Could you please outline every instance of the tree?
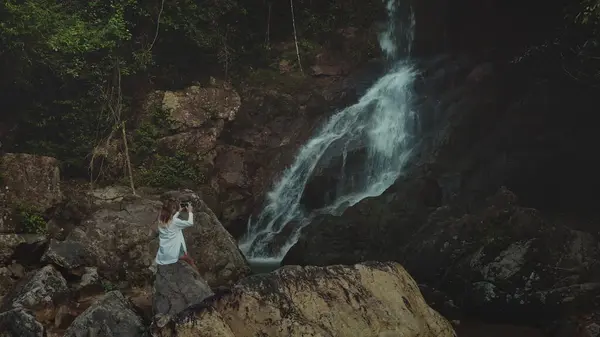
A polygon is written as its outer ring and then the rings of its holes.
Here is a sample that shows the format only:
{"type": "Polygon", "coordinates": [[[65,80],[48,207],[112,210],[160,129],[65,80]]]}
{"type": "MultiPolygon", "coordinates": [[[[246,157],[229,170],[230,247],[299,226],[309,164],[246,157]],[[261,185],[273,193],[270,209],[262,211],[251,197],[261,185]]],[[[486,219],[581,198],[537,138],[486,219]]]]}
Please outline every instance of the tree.
{"type": "Polygon", "coordinates": [[[293,0],[290,0],[290,5],[292,21],[294,38],[295,45],[298,63],[301,72],[303,73],[302,63],[301,62],[299,49],[298,44],[297,34],[295,21],[294,10],[293,0]]]}

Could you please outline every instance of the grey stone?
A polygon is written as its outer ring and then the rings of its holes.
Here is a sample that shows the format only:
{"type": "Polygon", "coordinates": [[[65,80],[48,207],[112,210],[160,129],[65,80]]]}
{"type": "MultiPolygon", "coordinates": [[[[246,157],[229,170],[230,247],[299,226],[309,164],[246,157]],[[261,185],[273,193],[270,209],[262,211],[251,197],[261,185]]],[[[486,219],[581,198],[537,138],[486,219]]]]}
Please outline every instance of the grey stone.
{"type": "Polygon", "coordinates": [[[0,314],[0,336],[5,337],[45,337],[46,335],[44,327],[29,313],[21,309],[15,309],[1,313],[0,314]]]}
{"type": "Polygon", "coordinates": [[[119,291],[111,291],[94,303],[78,317],[74,320],[65,333],[63,337],[86,337],[90,336],[115,337],[140,337],[148,335],[142,318],[133,311],[131,305],[119,291]]]}
{"type": "MultiPolygon", "coordinates": [[[[30,273],[16,285],[16,287],[5,296],[0,306],[0,311],[5,311],[21,307],[33,310],[42,309],[51,309],[48,314],[51,315],[52,309],[56,307],[56,303],[62,296],[66,295],[69,291],[66,280],[53,266],[49,265],[37,271],[30,273]]],[[[45,313],[49,310],[43,310],[45,313]]]]}
{"type": "Polygon", "coordinates": [[[186,262],[178,261],[177,263],[166,265],[158,265],[153,290],[153,310],[155,314],[155,319],[159,328],[165,325],[170,319],[190,306],[198,304],[208,297],[214,295],[208,284],[202,279],[197,271],[186,262]]]}

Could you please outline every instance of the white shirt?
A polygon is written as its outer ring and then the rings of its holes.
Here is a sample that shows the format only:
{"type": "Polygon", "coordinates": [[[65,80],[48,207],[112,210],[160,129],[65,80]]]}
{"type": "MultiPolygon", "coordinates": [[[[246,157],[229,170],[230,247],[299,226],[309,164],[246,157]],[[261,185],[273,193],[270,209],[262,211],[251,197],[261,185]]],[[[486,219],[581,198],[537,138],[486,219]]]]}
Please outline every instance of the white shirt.
{"type": "Polygon", "coordinates": [[[178,218],[180,212],[177,212],[166,226],[158,226],[159,238],[159,248],[155,260],[158,265],[163,265],[176,263],[179,259],[181,250],[187,253],[187,249],[183,235],[182,229],[193,225],[193,213],[189,213],[188,220],[183,220],[178,218]]]}

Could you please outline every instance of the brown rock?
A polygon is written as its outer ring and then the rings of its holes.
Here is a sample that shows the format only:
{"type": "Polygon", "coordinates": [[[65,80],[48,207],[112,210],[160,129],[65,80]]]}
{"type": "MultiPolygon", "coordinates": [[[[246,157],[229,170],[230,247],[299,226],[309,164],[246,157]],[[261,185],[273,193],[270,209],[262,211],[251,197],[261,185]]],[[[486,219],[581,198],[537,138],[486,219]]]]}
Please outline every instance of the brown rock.
{"type": "Polygon", "coordinates": [[[42,212],[62,201],[63,195],[61,191],[59,163],[55,158],[49,157],[18,153],[7,153],[1,158],[0,169],[7,200],[9,204],[26,207],[37,212],[42,212]]]}
{"type": "Polygon", "coordinates": [[[184,150],[190,153],[199,154],[203,154],[215,148],[219,136],[223,129],[223,123],[221,120],[215,127],[207,128],[195,129],[170,136],[164,137],[158,140],[158,145],[171,151],[184,150]]]}
{"type": "Polygon", "coordinates": [[[365,263],[353,266],[305,267],[292,266],[283,268],[269,274],[255,275],[240,282],[227,294],[216,300],[207,309],[192,310],[179,316],[174,329],[177,336],[235,337],[264,335],[273,336],[311,336],[378,337],[382,336],[429,337],[451,337],[456,336],[450,323],[427,305],[421,295],[415,282],[401,266],[395,263],[365,263]]]}
{"type": "Polygon", "coordinates": [[[173,126],[175,130],[183,131],[204,126],[209,121],[215,119],[220,119],[230,121],[234,119],[241,105],[241,99],[235,90],[226,86],[221,88],[211,87],[207,88],[198,86],[192,86],[180,91],[175,91],[155,92],[149,98],[149,105],[153,104],[158,105],[165,110],[170,111],[174,124],[173,126]]]}
{"type": "Polygon", "coordinates": [[[315,65],[311,67],[313,77],[314,76],[339,76],[344,74],[345,73],[345,69],[341,66],[335,65],[315,65]]]}
{"type": "Polygon", "coordinates": [[[215,166],[217,170],[217,174],[220,179],[220,186],[229,187],[236,187],[245,188],[249,186],[249,181],[245,166],[245,150],[242,148],[231,146],[223,146],[218,149],[219,154],[216,159],[215,166]]]}
{"type": "Polygon", "coordinates": [[[91,172],[94,177],[101,177],[105,179],[113,179],[124,175],[127,169],[127,164],[124,146],[121,138],[110,137],[105,141],[100,143],[94,147],[92,154],[93,156],[91,164],[92,169],[91,172]]]}
{"type": "MultiPolygon", "coordinates": [[[[161,205],[158,196],[134,197],[116,197],[112,203],[107,200],[96,206],[100,207],[89,218],[84,221],[81,227],[77,227],[62,241],[52,239],[48,248],[41,260],[59,266],[73,274],[81,276],[85,267],[98,267],[99,276],[113,280],[125,280],[141,284],[148,284],[152,279],[152,272],[150,268],[153,264],[158,246],[156,231],[156,218],[161,205]]],[[[250,270],[235,241],[221,224],[216,216],[197,194],[190,192],[175,192],[166,195],[182,200],[189,200],[195,204],[195,226],[184,230],[184,234],[190,255],[196,260],[202,276],[212,287],[231,285],[248,274],[250,270]]]]}
{"type": "Polygon", "coordinates": [[[141,282],[147,282],[152,272],[148,269],[152,264],[156,251],[151,243],[155,238],[155,223],[160,203],[155,200],[140,198],[129,199],[110,203],[105,203],[84,222],[81,228],[74,229],[67,237],[65,241],[51,240],[49,248],[41,260],[51,262],[68,270],[75,274],[79,274],[80,267],[97,267],[101,276],[112,278],[124,278],[130,281],[141,282]]]}

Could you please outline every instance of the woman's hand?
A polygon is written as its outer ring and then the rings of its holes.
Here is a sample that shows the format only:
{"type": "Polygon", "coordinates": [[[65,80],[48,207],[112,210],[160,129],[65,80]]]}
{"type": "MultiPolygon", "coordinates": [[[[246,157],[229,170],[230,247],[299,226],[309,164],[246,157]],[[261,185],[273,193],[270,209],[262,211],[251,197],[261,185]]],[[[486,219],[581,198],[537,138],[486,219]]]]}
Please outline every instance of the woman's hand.
{"type": "Polygon", "coordinates": [[[192,213],[193,211],[193,206],[190,204],[188,204],[187,208],[186,208],[188,213],[192,213]]]}

